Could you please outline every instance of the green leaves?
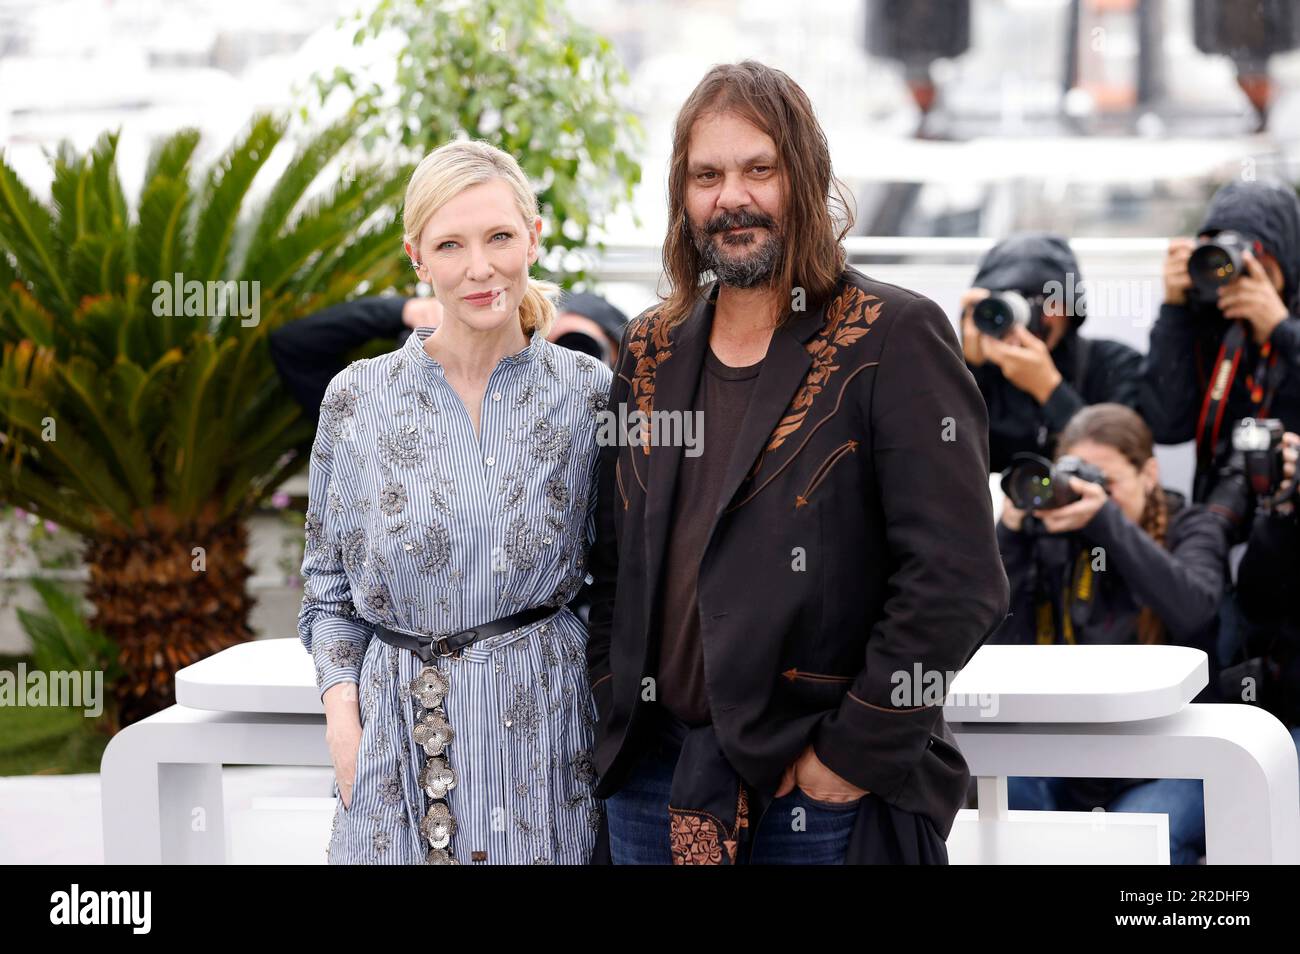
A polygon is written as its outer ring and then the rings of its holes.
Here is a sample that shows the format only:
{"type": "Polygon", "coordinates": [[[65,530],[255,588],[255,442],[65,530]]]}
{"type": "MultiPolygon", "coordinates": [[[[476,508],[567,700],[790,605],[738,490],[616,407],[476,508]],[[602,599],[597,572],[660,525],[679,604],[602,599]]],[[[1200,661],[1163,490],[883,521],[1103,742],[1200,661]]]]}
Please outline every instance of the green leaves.
{"type": "Polygon", "coordinates": [[[116,171],[117,134],[105,133],[85,155],[63,145],[52,158],[51,201],[39,203],[0,155],[0,498],[93,537],[155,525],[238,517],[305,463],[315,429],[280,385],[265,340],[272,328],[355,294],[360,284],[378,292],[405,279],[397,207],[411,169],[388,162],[337,164],[352,147],[358,121],[346,120],[301,140],[278,179],[267,184],[265,201],[247,208],[259,174],[286,134],[288,120],[262,114],[208,170],[191,168],[200,139],[195,129],[180,129],[150,155],[133,222],[116,171]]]}
{"type": "Polygon", "coordinates": [[[209,280],[226,277],[229,251],[234,235],[241,204],[254,178],[284,133],[284,123],[267,115],[256,117],[247,136],[220,160],[209,173],[202,197],[186,271],[209,280]]]}
{"type": "Polygon", "coordinates": [[[116,651],[114,644],[106,635],[86,623],[80,605],[80,600],[49,580],[35,578],[30,581],[42,600],[45,612],[36,612],[16,607],[16,614],[31,643],[33,668],[46,672],[90,672],[105,669],[108,681],[117,676],[116,651]]]}
{"type": "MultiPolygon", "coordinates": [[[[357,137],[369,149],[400,153],[412,161],[456,137],[482,138],[515,156],[537,189],[549,247],[560,251],[591,246],[590,231],[620,205],[629,201],[640,174],[641,125],[624,103],[627,75],[608,42],[573,21],[560,0],[484,0],[471,4],[441,0],[384,0],[355,25],[354,44],[364,47],[382,34],[402,37],[404,45],[392,59],[393,81],[367,85],[340,66],[313,79],[321,103],[341,86],[353,94],[354,108],[361,117],[357,137]]],[[[543,271],[546,276],[569,286],[585,278],[582,274],[543,271]]]]}

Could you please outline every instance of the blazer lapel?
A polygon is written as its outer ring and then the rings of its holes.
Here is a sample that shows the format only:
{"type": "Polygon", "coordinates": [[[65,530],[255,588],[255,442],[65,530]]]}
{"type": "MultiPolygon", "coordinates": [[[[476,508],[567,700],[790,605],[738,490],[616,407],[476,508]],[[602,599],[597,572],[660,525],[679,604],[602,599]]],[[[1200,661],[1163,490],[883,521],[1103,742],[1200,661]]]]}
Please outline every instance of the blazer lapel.
{"type": "Polygon", "coordinates": [[[774,331],[737,438],[713,521],[713,527],[764,451],[770,437],[788,408],[812,364],[812,358],[804,344],[824,325],[827,304],[823,303],[820,307],[795,318],[789,319],[774,331]]]}

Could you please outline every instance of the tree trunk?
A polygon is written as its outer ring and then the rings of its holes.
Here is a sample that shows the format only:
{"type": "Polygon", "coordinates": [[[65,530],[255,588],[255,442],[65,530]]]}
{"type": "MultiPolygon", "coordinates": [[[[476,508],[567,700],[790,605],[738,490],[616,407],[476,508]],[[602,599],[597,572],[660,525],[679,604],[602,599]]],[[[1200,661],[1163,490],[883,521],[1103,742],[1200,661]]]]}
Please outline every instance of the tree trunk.
{"type": "Polygon", "coordinates": [[[122,675],[113,688],[122,727],[128,725],[175,703],[174,681],[177,670],[254,636],[247,621],[254,600],[247,594],[247,529],[241,520],[234,520],[202,529],[113,536],[88,542],[85,557],[91,576],[85,596],[96,609],[91,624],[103,630],[118,646],[122,675]]]}

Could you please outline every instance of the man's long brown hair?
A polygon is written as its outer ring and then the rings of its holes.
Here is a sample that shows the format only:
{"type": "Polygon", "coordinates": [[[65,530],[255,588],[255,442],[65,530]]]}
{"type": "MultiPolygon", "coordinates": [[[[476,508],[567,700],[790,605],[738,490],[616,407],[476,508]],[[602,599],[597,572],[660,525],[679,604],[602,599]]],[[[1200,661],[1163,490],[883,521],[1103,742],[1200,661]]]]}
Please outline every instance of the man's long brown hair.
{"type": "Polygon", "coordinates": [[[785,252],[772,279],[772,288],[804,289],[806,305],[810,310],[829,297],[845,264],[843,240],[853,224],[854,214],[845,186],[833,175],[826,137],[803,90],[785,73],[752,60],[712,67],[692,93],[677,115],[669,176],[669,228],[663,247],[663,264],[669,287],[661,312],[670,327],[685,319],[704,288],[703,266],[695,246],[686,209],[688,150],[692,128],[698,119],[710,113],[735,113],[765,133],[777,144],[777,174],[783,177],[782,207],[778,219],[785,252]]]}
{"type": "MultiPolygon", "coordinates": [[[[1154,442],[1152,432],[1138,413],[1123,405],[1115,403],[1103,403],[1083,408],[1071,418],[1057,440],[1058,453],[1087,440],[1114,448],[1139,471],[1154,454],[1154,442]]],[[[1167,548],[1167,533],[1169,521],[1169,506],[1164,492],[1158,481],[1147,495],[1138,526],[1160,545],[1167,548]]],[[[1165,637],[1165,626],[1150,607],[1144,605],[1140,611],[1137,627],[1138,642],[1144,644],[1162,643],[1165,637]]]]}

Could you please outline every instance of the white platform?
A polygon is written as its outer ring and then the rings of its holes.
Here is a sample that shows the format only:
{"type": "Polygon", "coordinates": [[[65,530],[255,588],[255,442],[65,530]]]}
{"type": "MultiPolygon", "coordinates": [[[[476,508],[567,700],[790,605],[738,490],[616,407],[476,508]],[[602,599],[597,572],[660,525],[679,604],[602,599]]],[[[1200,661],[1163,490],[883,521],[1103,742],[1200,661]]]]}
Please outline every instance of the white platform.
{"type": "MultiPolygon", "coordinates": [[[[1201,778],[1205,787],[1207,860],[1211,863],[1300,863],[1300,772],[1290,735],[1276,718],[1252,706],[1188,704],[1207,682],[1207,658],[1198,650],[1169,646],[983,646],[951,686],[944,710],[981,791],[974,841],[958,836],[957,847],[979,863],[1003,863],[1027,846],[1038,851],[1029,858],[1069,861],[1080,825],[1091,829],[1098,823],[1085,813],[1033,822],[1036,838],[1019,833],[1026,821],[1006,807],[1006,776],[1201,778]]],[[[330,766],[323,717],[311,662],[296,638],[241,644],[182,670],[177,677],[178,704],[117,734],[105,752],[102,771],[105,857],[115,863],[221,862],[251,824],[253,831],[264,821],[226,812],[222,764],[330,766]]],[[[1118,859],[1145,842],[1126,820],[1108,828],[1118,859]]]]}

